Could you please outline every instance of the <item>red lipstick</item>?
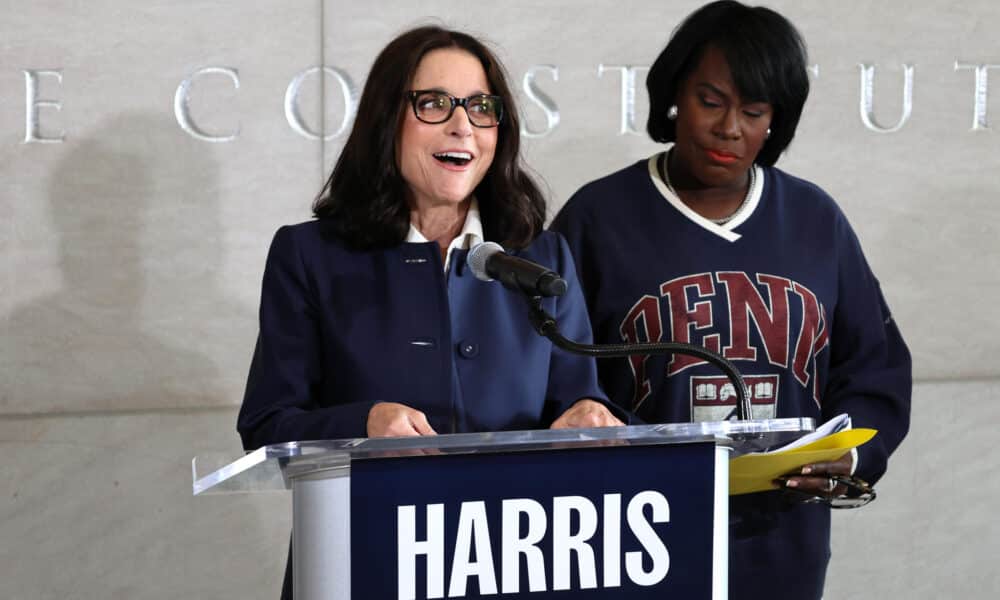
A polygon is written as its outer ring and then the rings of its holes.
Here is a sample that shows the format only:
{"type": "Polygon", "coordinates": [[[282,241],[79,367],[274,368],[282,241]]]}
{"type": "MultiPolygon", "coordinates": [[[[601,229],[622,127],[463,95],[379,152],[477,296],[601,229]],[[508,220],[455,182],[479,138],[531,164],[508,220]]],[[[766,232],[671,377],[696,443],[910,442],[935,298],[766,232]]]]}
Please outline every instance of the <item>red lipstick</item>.
{"type": "Polygon", "coordinates": [[[710,159],[718,163],[727,165],[732,164],[739,160],[739,156],[729,152],[714,150],[707,150],[706,152],[710,159]]]}

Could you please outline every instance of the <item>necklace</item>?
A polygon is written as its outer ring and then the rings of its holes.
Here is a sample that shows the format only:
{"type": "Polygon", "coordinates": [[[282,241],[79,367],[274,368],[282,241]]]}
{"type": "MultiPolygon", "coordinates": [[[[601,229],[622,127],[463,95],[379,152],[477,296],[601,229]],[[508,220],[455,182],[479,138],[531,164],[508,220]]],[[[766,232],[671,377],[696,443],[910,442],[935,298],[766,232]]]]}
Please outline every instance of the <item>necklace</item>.
{"type": "MultiPolygon", "coordinates": [[[[724,225],[730,221],[743,210],[748,205],[753,194],[756,181],[756,169],[754,165],[749,170],[749,180],[746,194],[740,205],[728,216],[716,219],[712,218],[707,219],[715,224],[720,225],[724,225]]],[[[661,174],[666,187],[679,198],[679,195],[670,182],[667,164],[670,150],[663,155],[661,163],[661,174]]]]}

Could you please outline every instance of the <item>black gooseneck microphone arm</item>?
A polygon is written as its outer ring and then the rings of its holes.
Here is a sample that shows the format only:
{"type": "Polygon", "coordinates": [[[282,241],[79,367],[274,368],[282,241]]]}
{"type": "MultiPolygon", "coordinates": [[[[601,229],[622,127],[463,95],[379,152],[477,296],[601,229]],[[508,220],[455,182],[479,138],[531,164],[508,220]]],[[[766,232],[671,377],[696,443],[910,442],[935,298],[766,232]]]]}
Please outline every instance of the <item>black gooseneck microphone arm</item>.
{"type": "Polygon", "coordinates": [[[557,321],[541,307],[541,296],[560,296],[566,292],[566,282],[554,272],[547,268],[518,257],[507,255],[501,245],[491,242],[483,242],[471,248],[466,258],[467,265],[476,278],[487,282],[497,278],[508,288],[525,296],[530,309],[529,318],[537,332],[551,341],[558,347],[573,353],[600,358],[617,358],[635,355],[664,354],[684,354],[694,356],[712,364],[721,370],[732,383],[737,397],[736,414],[739,420],[749,420],[753,418],[749,396],[744,382],[737,368],[727,359],[701,346],[683,343],[669,342],[638,344],[581,344],[565,338],[559,331],[557,321]]]}
{"type": "MultiPolygon", "coordinates": [[[[559,332],[556,320],[541,307],[541,298],[536,296],[526,296],[530,310],[529,315],[530,321],[537,332],[550,340],[558,347],[573,353],[600,358],[616,358],[647,354],[671,354],[675,353],[691,355],[706,361],[720,369],[728,378],[734,387],[737,398],[736,412],[738,420],[752,420],[751,404],[746,386],[737,368],[728,360],[716,353],[698,345],[674,342],[667,342],[632,344],[583,344],[567,339],[559,332]]],[[[638,409],[639,404],[631,410],[638,409]]]]}

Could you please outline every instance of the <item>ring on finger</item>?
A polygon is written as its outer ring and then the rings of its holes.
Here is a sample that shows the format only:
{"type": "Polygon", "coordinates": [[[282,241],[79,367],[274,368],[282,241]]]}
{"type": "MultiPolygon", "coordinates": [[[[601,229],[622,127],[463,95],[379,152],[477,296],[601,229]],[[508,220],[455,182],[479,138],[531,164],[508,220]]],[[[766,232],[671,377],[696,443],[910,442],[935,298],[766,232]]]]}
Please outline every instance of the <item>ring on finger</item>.
{"type": "Polygon", "coordinates": [[[832,492],[836,487],[837,483],[835,479],[831,477],[830,476],[827,480],[826,491],[828,492],[832,492]]]}

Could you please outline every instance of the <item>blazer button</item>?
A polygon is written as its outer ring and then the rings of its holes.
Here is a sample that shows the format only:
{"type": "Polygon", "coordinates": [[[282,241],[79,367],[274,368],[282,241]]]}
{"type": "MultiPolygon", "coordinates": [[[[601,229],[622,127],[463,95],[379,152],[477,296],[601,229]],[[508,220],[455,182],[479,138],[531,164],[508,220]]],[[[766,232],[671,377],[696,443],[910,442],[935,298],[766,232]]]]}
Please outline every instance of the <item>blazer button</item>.
{"type": "Polygon", "coordinates": [[[459,354],[466,359],[472,359],[479,355],[479,345],[473,342],[463,340],[458,345],[459,354]]]}

